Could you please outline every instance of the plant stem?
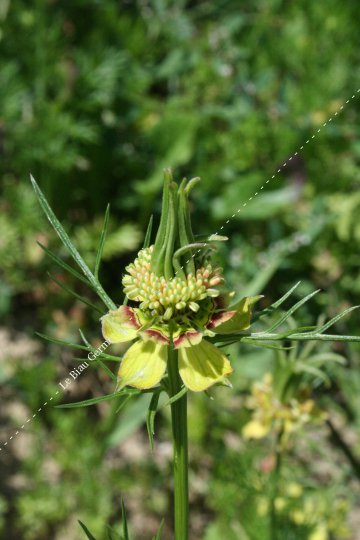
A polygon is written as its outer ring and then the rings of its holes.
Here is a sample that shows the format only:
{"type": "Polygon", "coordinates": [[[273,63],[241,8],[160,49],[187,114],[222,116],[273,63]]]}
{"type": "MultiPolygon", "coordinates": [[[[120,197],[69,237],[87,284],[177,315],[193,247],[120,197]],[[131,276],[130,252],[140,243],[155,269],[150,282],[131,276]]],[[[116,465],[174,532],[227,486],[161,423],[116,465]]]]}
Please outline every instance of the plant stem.
{"type": "Polygon", "coordinates": [[[275,458],[275,464],[272,476],[271,496],[270,505],[270,540],[279,540],[278,532],[278,528],[276,508],[276,499],[278,495],[279,483],[280,476],[281,470],[281,460],[282,456],[280,447],[280,442],[282,433],[280,433],[276,439],[275,458]]]}
{"type": "MultiPolygon", "coordinates": [[[[174,540],[188,540],[189,536],[189,512],[188,489],[188,446],[187,423],[187,396],[186,394],[171,404],[171,410],[173,441],[173,464],[174,486],[174,540]]],[[[181,390],[182,384],[179,373],[178,366],[178,352],[174,349],[169,347],[168,358],[169,397],[176,395],[181,390]]]]}

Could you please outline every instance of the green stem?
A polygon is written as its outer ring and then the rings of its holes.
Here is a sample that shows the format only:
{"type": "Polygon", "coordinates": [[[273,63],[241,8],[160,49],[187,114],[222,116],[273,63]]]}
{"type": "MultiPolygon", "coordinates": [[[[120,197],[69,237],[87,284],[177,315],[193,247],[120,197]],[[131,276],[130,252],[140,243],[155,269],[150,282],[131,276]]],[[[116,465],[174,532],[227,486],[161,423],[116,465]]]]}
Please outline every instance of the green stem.
{"type": "Polygon", "coordinates": [[[277,515],[275,503],[278,495],[280,475],[281,475],[282,455],[280,444],[281,439],[282,435],[282,430],[278,435],[276,439],[275,456],[275,464],[274,469],[272,475],[271,498],[270,503],[270,540],[279,540],[278,529],[277,515]]]}
{"type": "MultiPolygon", "coordinates": [[[[173,464],[174,486],[174,540],[188,540],[189,536],[189,512],[188,489],[188,446],[187,423],[187,394],[186,394],[171,404],[171,410],[173,441],[173,464]]],[[[178,354],[175,349],[169,348],[168,359],[169,395],[171,397],[175,395],[181,390],[182,384],[179,373],[178,366],[178,354]]]]}

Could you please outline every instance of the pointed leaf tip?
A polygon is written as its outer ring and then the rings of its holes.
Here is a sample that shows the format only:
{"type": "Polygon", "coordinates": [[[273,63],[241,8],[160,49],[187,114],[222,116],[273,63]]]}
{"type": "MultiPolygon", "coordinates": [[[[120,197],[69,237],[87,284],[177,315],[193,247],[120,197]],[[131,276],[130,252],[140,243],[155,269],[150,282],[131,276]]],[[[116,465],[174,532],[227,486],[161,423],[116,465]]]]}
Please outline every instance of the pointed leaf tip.
{"type": "Polygon", "coordinates": [[[96,539],[90,532],[86,526],[79,520],[78,522],[85,533],[88,539],[89,540],[96,540],[96,539]]]}

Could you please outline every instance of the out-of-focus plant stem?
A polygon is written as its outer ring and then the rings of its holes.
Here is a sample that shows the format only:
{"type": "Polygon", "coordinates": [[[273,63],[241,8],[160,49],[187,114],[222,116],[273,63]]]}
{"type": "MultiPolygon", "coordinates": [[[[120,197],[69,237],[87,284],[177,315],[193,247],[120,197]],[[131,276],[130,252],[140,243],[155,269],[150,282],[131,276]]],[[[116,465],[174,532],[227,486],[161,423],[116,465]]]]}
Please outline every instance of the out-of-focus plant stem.
{"type": "MultiPolygon", "coordinates": [[[[187,423],[187,396],[186,394],[171,404],[171,410],[173,441],[173,465],[174,487],[174,540],[188,540],[189,536],[189,512],[188,489],[188,446],[187,423]]],[[[168,359],[169,393],[171,397],[177,394],[181,389],[181,381],[178,368],[178,354],[175,349],[169,348],[168,359]]]]}
{"type": "Polygon", "coordinates": [[[280,540],[278,532],[278,528],[276,508],[276,499],[278,495],[280,475],[281,475],[282,455],[282,450],[280,446],[282,431],[276,436],[275,449],[275,462],[271,480],[271,487],[270,510],[270,540],[280,540]]]}

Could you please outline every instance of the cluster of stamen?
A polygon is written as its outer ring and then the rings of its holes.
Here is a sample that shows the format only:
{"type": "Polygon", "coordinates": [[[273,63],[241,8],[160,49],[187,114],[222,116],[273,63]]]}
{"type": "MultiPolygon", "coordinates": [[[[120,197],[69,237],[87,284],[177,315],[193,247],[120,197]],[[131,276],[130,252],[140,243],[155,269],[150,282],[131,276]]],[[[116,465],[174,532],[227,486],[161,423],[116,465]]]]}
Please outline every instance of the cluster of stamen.
{"type": "Polygon", "coordinates": [[[176,276],[167,281],[164,276],[158,277],[151,269],[151,256],[153,245],[140,251],[135,261],[126,267],[128,274],[124,275],[122,281],[125,293],[130,300],[140,302],[140,308],[151,310],[168,320],[177,313],[189,309],[196,313],[200,308],[199,302],[209,297],[216,297],[220,294],[219,290],[213,288],[223,282],[220,268],[213,269],[210,264],[197,269],[195,275],[190,273],[184,277],[176,276]]]}

